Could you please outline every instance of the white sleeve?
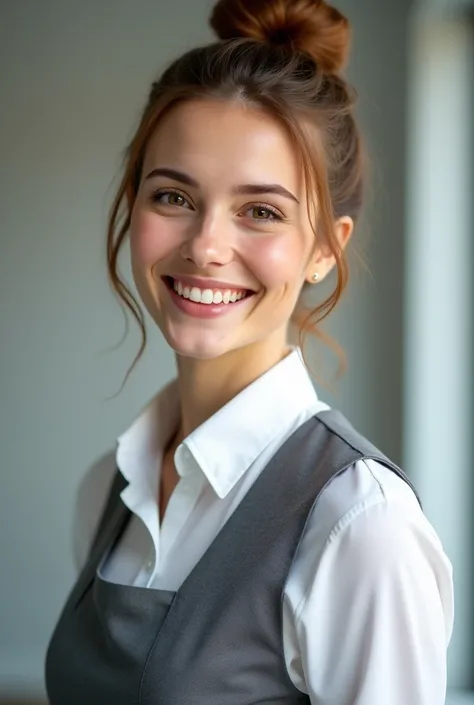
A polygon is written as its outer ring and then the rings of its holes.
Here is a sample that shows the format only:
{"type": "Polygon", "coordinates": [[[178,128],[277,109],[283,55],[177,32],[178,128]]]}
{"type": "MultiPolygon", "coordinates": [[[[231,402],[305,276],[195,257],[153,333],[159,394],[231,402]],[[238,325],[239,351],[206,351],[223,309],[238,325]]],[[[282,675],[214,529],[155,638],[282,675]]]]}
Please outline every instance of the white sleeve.
{"type": "Polygon", "coordinates": [[[86,474],[80,483],[74,502],[72,536],[74,565],[77,571],[81,570],[85,563],[101,517],[112,481],[116,470],[116,464],[115,453],[110,452],[89,468],[86,474]]]}
{"type": "Polygon", "coordinates": [[[433,529],[421,512],[409,512],[402,502],[387,502],[382,496],[380,501],[367,506],[362,502],[338,522],[328,538],[311,583],[294,616],[302,669],[310,700],[316,705],[444,705],[446,689],[446,653],[452,630],[453,618],[452,568],[433,529]]]}

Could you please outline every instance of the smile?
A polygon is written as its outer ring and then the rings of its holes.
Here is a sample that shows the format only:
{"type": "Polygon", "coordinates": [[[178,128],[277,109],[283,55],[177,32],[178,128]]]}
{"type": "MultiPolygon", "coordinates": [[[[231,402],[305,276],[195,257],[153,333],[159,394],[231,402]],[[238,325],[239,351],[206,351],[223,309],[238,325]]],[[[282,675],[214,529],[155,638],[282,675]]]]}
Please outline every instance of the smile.
{"type": "Polygon", "coordinates": [[[196,303],[201,303],[207,305],[224,303],[225,304],[233,303],[245,297],[249,291],[241,290],[201,289],[195,286],[191,287],[175,279],[173,282],[174,291],[184,298],[192,301],[196,303]]]}
{"type": "Polygon", "coordinates": [[[178,308],[188,314],[203,318],[210,318],[218,316],[237,308],[248,299],[251,298],[254,292],[247,290],[202,289],[186,285],[170,277],[162,277],[167,289],[170,294],[173,301],[178,308]]]}

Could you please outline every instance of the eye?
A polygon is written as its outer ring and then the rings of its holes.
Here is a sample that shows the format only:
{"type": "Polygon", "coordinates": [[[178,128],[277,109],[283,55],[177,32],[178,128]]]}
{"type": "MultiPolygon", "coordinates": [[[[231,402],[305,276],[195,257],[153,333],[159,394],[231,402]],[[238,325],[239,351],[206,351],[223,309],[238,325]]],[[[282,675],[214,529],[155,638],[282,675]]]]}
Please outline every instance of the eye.
{"type": "Polygon", "coordinates": [[[267,205],[263,204],[253,204],[246,212],[251,212],[251,219],[259,221],[282,222],[284,219],[277,209],[267,205]]]}
{"type": "Polygon", "coordinates": [[[161,205],[183,207],[190,207],[187,198],[183,194],[178,191],[169,189],[159,189],[151,194],[151,201],[161,205]]]}

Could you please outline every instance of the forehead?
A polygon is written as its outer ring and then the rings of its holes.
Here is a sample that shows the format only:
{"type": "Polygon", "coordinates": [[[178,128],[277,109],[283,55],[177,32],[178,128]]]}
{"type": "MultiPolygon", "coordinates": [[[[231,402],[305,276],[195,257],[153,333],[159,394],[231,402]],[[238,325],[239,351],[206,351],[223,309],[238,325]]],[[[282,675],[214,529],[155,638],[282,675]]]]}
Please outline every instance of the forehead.
{"type": "Polygon", "coordinates": [[[148,145],[145,156],[145,169],[161,166],[179,166],[202,183],[231,184],[244,180],[278,182],[290,189],[300,190],[300,173],[294,147],[283,126],[261,109],[234,102],[200,100],[183,103],[174,107],[160,120],[148,145]]]}

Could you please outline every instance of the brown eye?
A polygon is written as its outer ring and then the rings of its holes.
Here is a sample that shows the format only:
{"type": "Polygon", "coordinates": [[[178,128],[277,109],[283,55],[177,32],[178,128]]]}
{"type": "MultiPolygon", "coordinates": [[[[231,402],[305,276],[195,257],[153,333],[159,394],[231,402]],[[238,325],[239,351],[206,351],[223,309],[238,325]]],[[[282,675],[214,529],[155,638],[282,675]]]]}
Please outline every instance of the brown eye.
{"type": "Polygon", "coordinates": [[[252,220],[265,221],[271,221],[275,222],[279,221],[283,221],[283,216],[279,214],[277,210],[272,207],[264,205],[255,205],[247,210],[251,215],[252,220]]]}
{"type": "Polygon", "coordinates": [[[183,207],[189,206],[187,199],[180,193],[176,191],[170,190],[161,189],[153,193],[151,197],[152,202],[164,205],[183,207]]]}
{"type": "Polygon", "coordinates": [[[268,219],[271,215],[270,211],[267,209],[259,207],[252,208],[253,212],[253,217],[257,218],[258,219],[268,219]]]}
{"type": "Polygon", "coordinates": [[[183,196],[177,193],[170,192],[168,195],[169,198],[168,203],[171,205],[175,205],[182,206],[185,202],[185,200],[183,196]]]}

